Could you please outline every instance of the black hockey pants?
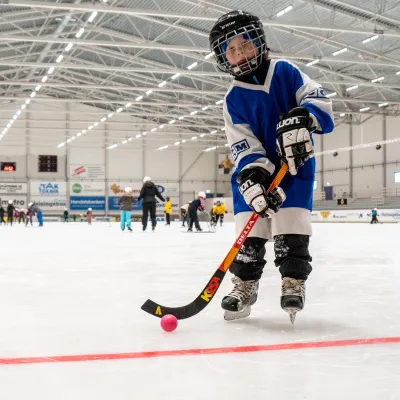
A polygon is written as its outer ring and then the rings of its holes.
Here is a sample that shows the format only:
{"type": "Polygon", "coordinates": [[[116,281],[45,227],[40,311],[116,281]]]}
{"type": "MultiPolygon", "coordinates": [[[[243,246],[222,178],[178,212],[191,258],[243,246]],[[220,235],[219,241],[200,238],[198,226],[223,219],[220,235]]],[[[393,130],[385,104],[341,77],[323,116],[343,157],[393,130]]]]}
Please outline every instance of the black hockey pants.
{"type": "MultiPolygon", "coordinates": [[[[275,265],[279,268],[282,278],[288,277],[300,280],[306,280],[313,269],[310,264],[312,260],[308,250],[309,242],[309,235],[286,234],[284,235],[278,235],[274,237],[275,265]]],[[[251,237],[246,239],[230,268],[230,272],[245,281],[250,280],[260,280],[266,262],[264,258],[266,252],[265,247],[267,240],[256,237],[251,237]]]]}
{"type": "Polygon", "coordinates": [[[149,202],[145,202],[144,204],[143,202],[143,211],[142,220],[143,230],[146,230],[148,221],[148,218],[149,212],[153,229],[157,224],[156,219],[156,203],[149,202]]]}

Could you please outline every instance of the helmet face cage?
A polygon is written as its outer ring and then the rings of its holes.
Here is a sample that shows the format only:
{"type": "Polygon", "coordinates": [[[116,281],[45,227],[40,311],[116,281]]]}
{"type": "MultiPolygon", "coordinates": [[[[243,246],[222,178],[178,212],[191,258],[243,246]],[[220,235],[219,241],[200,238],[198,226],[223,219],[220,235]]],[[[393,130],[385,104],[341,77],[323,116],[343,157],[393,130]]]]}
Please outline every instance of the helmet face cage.
{"type": "Polygon", "coordinates": [[[239,76],[248,74],[256,70],[268,54],[268,50],[263,29],[257,24],[249,24],[224,32],[214,38],[210,44],[219,69],[235,76],[239,76]],[[239,65],[231,65],[227,59],[226,54],[230,41],[235,37],[241,35],[247,40],[241,44],[243,54],[245,54],[245,46],[252,44],[256,54],[254,57],[250,58],[244,57],[244,61],[239,65]]]}

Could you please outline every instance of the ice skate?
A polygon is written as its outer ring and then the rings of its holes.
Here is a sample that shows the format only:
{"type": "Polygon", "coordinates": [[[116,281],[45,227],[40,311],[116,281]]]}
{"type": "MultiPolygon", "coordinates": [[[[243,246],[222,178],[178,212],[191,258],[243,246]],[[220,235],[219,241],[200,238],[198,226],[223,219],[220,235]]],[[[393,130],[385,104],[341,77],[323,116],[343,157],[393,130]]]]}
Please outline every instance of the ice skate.
{"type": "Polygon", "coordinates": [[[249,316],[251,312],[251,306],[255,304],[257,297],[259,284],[256,280],[244,281],[236,276],[231,279],[234,285],[233,290],[226,296],[222,299],[221,307],[225,310],[224,319],[228,321],[245,318],[249,316]]]}
{"type": "Polygon", "coordinates": [[[133,230],[132,231],[131,227],[126,228],[128,229],[128,231],[132,232],[133,230]]]}
{"type": "Polygon", "coordinates": [[[305,280],[297,280],[289,277],[285,277],[282,281],[281,294],[281,305],[282,309],[288,313],[290,318],[291,323],[294,324],[297,312],[302,310],[304,306],[305,300],[305,280]]]}

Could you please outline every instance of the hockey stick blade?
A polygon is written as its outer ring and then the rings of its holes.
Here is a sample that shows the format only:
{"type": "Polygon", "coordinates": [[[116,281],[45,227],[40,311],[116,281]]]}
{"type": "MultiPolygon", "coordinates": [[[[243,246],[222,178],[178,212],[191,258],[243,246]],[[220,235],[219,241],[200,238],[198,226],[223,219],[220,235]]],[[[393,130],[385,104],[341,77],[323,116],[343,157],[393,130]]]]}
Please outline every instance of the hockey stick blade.
{"type": "MultiPolygon", "coordinates": [[[[259,217],[259,215],[254,212],[251,216],[237,239],[227,255],[224,259],[219,267],[214,273],[206,285],[194,301],[184,306],[178,307],[169,307],[163,306],[149,299],[141,306],[142,310],[156,317],[160,318],[168,314],[174,315],[179,320],[190,318],[202,311],[211,301],[214,297],[220,286],[227,272],[244,242],[250,233],[259,217]]],[[[267,191],[268,192],[280,184],[288,169],[287,165],[283,164],[277,174],[267,191]]]]}

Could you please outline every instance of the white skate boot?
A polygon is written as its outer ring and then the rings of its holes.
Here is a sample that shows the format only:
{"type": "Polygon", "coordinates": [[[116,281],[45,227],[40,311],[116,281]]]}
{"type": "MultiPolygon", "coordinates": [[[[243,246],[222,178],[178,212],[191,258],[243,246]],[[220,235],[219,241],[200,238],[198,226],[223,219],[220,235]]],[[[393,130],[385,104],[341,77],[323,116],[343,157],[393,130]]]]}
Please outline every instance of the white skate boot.
{"type": "Polygon", "coordinates": [[[256,303],[258,292],[259,282],[255,280],[244,281],[235,275],[232,279],[234,286],[233,290],[226,296],[222,299],[221,307],[225,310],[224,319],[228,321],[245,318],[249,316],[251,312],[251,306],[256,303]]]}
{"type": "Polygon", "coordinates": [[[298,280],[288,277],[282,278],[281,295],[281,306],[284,311],[288,312],[290,319],[291,323],[294,324],[295,319],[297,312],[302,310],[304,306],[305,300],[305,280],[298,280]]]}

